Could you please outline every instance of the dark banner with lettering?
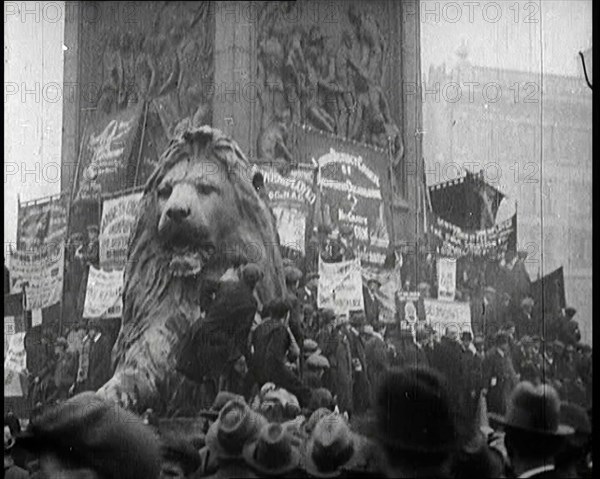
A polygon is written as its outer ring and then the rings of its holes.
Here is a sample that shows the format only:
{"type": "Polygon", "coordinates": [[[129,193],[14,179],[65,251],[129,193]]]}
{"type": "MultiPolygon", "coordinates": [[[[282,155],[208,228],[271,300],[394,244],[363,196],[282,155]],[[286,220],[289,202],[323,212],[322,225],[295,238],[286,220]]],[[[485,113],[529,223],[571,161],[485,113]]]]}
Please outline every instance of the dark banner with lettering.
{"type": "Polygon", "coordinates": [[[113,115],[97,118],[95,122],[87,125],[83,136],[77,176],[75,180],[75,201],[80,201],[99,198],[101,194],[120,191],[133,186],[135,175],[139,145],[140,124],[144,114],[144,104],[139,104],[113,115]]]}
{"type": "Polygon", "coordinates": [[[475,231],[466,231],[431,213],[432,218],[429,229],[432,241],[439,255],[452,258],[459,258],[465,256],[484,258],[499,258],[505,251],[516,251],[516,215],[499,224],[487,229],[475,231]]]}
{"type": "Polygon", "coordinates": [[[65,241],[67,230],[67,213],[68,197],[65,195],[40,199],[32,202],[24,203],[19,205],[18,215],[17,238],[17,249],[20,251],[30,251],[44,247],[44,245],[56,245],[65,241]]]}
{"type": "Polygon", "coordinates": [[[317,181],[318,207],[315,212],[315,224],[331,236],[340,238],[340,242],[345,242],[345,248],[360,258],[363,265],[383,267],[389,244],[391,219],[391,205],[387,202],[391,197],[391,187],[389,183],[389,157],[385,151],[306,128],[298,128],[295,135],[298,143],[299,158],[304,162],[317,167],[317,181]]]}
{"type": "Polygon", "coordinates": [[[311,225],[312,214],[317,197],[314,188],[314,180],[315,170],[311,167],[299,167],[288,172],[285,176],[279,173],[274,167],[262,165],[258,169],[263,175],[265,190],[269,200],[269,204],[275,217],[281,246],[285,256],[306,255],[307,234],[311,225]]]}

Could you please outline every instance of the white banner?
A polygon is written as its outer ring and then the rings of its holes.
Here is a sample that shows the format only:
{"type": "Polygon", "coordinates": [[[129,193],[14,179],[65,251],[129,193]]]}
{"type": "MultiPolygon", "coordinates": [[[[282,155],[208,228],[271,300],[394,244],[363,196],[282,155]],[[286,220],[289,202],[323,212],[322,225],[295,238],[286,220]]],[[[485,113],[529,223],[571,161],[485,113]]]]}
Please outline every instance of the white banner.
{"type": "MultiPolygon", "coordinates": [[[[23,397],[23,390],[21,384],[21,374],[26,371],[26,352],[24,344],[25,332],[15,333],[13,328],[13,332],[8,338],[8,347],[5,355],[4,364],[4,397],[23,397]]],[[[5,316],[5,335],[7,331],[7,319],[5,316]]]]}
{"type": "Polygon", "coordinates": [[[14,316],[5,316],[4,319],[4,359],[6,359],[11,337],[15,334],[16,330],[16,324],[14,316]]]}
{"type": "Polygon", "coordinates": [[[94,318],[112,318],[121,317],[122,311],[123,271],[114,271],[108,272],[100,270],[90,266],[84,306],[83,317],[87,319],[94,318]]]}
{"type": "Polygon", "coordinates": [[[11,293],[19,293],[22,289],[22,285],[25,284],[26,300],[26,310],[45,308],[61,302],[64,268],[64,242],[57,247],[42,248],[36,252],[13,252],[10,257],[10,266],[11,293]]]}
{"type": "Polygon", "coordinates": [[[126,262],[129,236],[134,226],[142,194],[141,192],[103,201],[102,217],[99,236],[99,259],[101,268],[115,268],[122,269],[126,262]]]}
{"type": "Polygon", "coordinates": [[[25,371],[26,367],[26,352],[24,342],[25,332],[21,332],[10,335],[8,348],[4,364],[4,370],[10,369],[18,373],[25,371]]]}
{"type": "Polygon", "coordinates": [[[360,258],[356,259],[337,263],[326,263],[319,259],[319,275],[318,296],[317,300],[319,308],[331,308],[338,314],[345,314],[352,311],[364,310],[360,258]]]}
{"type": "Polygon", "coordinates": [[[424,302],[427,321],[440,336],[444,334],[447,327],[454,326],[458,329],[459,333],[467,331],[472,333],[470,308],[470,304],[466,302],[453,302],[430,299],[425,299],[424,302]]]}
{"type": "Polygon", "coordinates": [[[281,245],[300,252],[304,255],[305,247],[305,229],[306,221],[305,214],[299,209],[276,206],[272,208],[275,217],[281,245]]]}
{"type": "Polygon", "coordinates": [[[438,290],[438,299],[444,301],[454,301],[456,290],[456,266],[457,264],[456,259],[440,257],[437,262],[438,290]]]}

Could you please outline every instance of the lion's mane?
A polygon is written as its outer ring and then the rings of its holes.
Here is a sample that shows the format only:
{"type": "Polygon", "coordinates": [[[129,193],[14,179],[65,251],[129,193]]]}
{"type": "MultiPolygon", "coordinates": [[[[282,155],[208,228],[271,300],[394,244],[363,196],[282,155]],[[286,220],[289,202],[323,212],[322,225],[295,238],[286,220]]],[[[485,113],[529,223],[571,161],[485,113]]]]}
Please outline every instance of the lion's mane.
{"type": "Polygon", "coordinates": [[[219,245],[219,273],[231,266],[232,258],[242,247],[251,252],[249,260],[261,264],[264,275],[256,290],[263,303],[283,294],[284,284],[282,260],[279,249],[279,240],[273,216],[268,206],[252,185],[252,166],[234,141],[217,130],[205,126],[185,131],[169,145],[145,187],[134,229],[129,240],[128,259],[124,275],[122,327],[113,351],[113,360],[116,368],[113,378],[99,391],[119,401],[134,401],[140,407],[150,407],[162,398],[164,383],[172,383],[177,356],[182,340],[195,320],[201,316],[199,296],[205,276],[202,272],[195,276],[175,277],[169,267],[169,254],[158,239],[158,226],[159,214],[157,188],[169,170],[181,160],[189,158],[193,161],[208,158],[218,164],[222,178],[232,183],[240,221],[234,238],[229,238],[228,243],[219,245]]]}

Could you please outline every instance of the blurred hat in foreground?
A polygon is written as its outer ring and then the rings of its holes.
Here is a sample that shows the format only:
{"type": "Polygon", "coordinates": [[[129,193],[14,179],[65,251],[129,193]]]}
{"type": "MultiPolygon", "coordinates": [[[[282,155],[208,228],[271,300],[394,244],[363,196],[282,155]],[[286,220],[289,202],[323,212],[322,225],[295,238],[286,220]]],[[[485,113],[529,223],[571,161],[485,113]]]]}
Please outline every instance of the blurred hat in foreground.
{"type": "Polygon", "coordinates": [[[282,475],[292,471],[297,468],[300,462],[300,451],[293,445],[292,436],[281,424],[271,423],[266,425],[261,429],[257,438],[244,446],[243,452],[243,456],[245,460],[253,469],[262,474],[267,475],[282,475]]]}
{"type": "Polygon", "coordinates": [[[77,461],[86,467],[96,471],[104,478],[141,479],[158,476],[160,469],[160,443],[158,438],[150,428],[142,422],[141,418],[111,402],[105,400],[93,392],[84,392],[33,417],[27,431],[18,438],[17,443],[30,452],[40,452],[46,450],[55,451],[77,461]]]}
{"type": "Polygon", "coordinates": [[[535,387],[531,382],[521,381],[515,388],[511,394],[505,417],[494,413],[489,414],[490,419],[507,428],[515,429],[542,436],[564,436],[574,433],[573,428],[564,424],[560,424],[560,400],[558,394],[554,388],[544,384],[535,387]]]}

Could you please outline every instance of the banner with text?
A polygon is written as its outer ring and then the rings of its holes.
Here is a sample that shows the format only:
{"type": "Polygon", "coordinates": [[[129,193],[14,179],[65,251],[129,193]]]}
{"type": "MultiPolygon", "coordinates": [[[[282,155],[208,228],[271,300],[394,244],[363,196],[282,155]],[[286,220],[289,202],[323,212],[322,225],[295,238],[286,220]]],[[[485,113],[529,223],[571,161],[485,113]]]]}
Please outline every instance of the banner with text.
{"type": "Polygon", "coordinates": [[[338,314],[343,314],[352,311],[364,310],[361,269],[360,261],[357,257],[355,260],[344,261],[337,263],[326,263],[321,260],[319,262],[319,279],[317,304],[319,308],[331,308],[338,314]]]}
{"type": "Polygon", "coordinates": [[[64,270],[64,242],[55,247],[43,249],[39,251],[27,252],[14,251],[10,257],[11,269],[11,293],[17,293],[21,291],[25,284],[26,304],[27,311],[49,307],[60,302],[62,294],[64,270]]]}
{"type": "Polygon", "coordinates": [[[55,245],[65,241],[67,232],[67,226],[68,196],[64,195],[42,199],[19,205],[17,231],[17,249],[20,251],[32,251],[35,249],[39,249],[45,245],[55,245]]]}
{"type": "Polygon", "coordinates": [[[257,170],[262,173],[270,205],[276,219],[281,246],[304,255],[306,251],[306,231],[309,215],[311,215],[316,201],[316,196],[313,185],[313,179],[314,173],[312,169],[299,168],[291,171],[287,176],[281,176],[274,167],[262,167],[257,170]]]}
{"type": "Polygon", "coordinates": [[[84,306],[83,316],[85,319],[100,318],[118,318],[122,316],[122,307],[123,271],[116,270],[109,272],[94,268],[90,266],[84,306]]]}
{"type": "Polygon", "coordinates": [[[456,278],[457,262],[455,258],[450,258],[440,257],[437,262],[438,290],[438,299],[445,301],[454,301],[456,290],[456,278]]]}
{"type": "Polygon", "coordinates": [[[455,258],[466,256],[498,258],[504,252],[516,249],[516,214],[503,222],[485,230],[471,231],[466,231],[432,214],[433,220],[430,224],[430,233],[433,237],[433,241],[440,255],[455,258]]]}
{"type": "Polygon", "coordinates": [[[389,240],[391,232],[388,228],[391,224],[391,205],[392,193],[389,178],[390,161],[387,152],[305,128],[295,134],[299,139],[299,157],[303,162],[317,166],[318,209],[315,213],[315,225],[324,224],[330,230],[350,229],[349,241],[353,249],[364,265],[383,266],[388,250],[389,240]]]}
{"type": "Polygon", "coordinates": [[[143,117],[144,105],[141,103],[116,114],[98,118],[91,126],[87,126],[82,140],[80,162],[78,166],[78,174],[75,180],[76,201],[98,198],[103,193],[114,192],[126,189],[133,186],[137,156],[131,153],[139,150],[139,126],[143,117]]]}
{"type": "Polygon", "coordinates": [[[21,332],[10,335],[8,346],[5,356],[4,363],[4,397],[19,397],[23,396],[23,389],[21,383],[21,375],[26,369],[26,352],[24,344],[25,333],[21,332]]]}
{"type": "Polygon", "coordinates": [[[472,332],[470,305],[468,302],[455,302],[435,300],[426,298],[424,301],[424,305],[426,313],[427,321],[440,336],[444,335],[446,328],[451,326],[456,327],[459,333],[466,331],[472,332]]]}
{"type": "Polygon", "coordinates": [[[128,194],[117,198],[107,199],[103,202],[102,215],[99,238],[99,253],[100,267],[104,269],[123,269],[126,262],[129,237],[134,226],[141,198],[143,194],[139,193],[128,194]]]}

